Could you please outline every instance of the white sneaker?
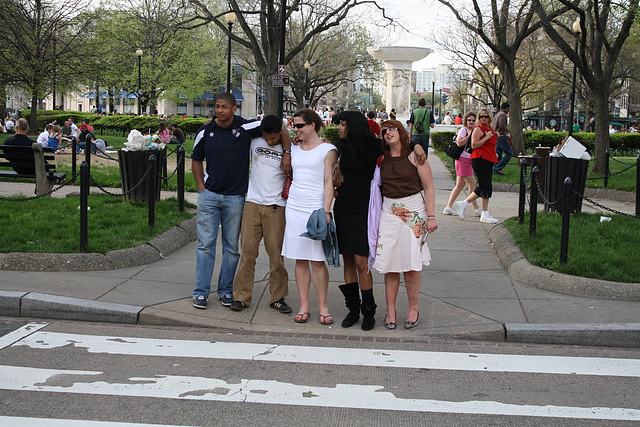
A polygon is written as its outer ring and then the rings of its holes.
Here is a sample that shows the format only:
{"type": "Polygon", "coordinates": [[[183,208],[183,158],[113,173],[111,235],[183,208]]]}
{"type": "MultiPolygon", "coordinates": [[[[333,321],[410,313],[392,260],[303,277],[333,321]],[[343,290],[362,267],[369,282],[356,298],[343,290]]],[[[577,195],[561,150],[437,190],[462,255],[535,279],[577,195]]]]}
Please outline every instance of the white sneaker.
{"type": "Polygon", "coordinates": [[[480,218],[480,222],[494,224],[499,222],[498,220],[488,213],[484,214],[485,213],[482,213],[480,218]]]}
{"type": "Polygon", "coordinates": [[[459,201],[454,203],[453,208],[456,212],[458,216],[462,219],[464,219],[464,213],[465,207],[463,206],[463,202],[459,201]]]}
{"type": "Polygon", "coordinates": [[[482,211],[482,209],[480,208],[476,209],[474,209],[474,213],[476,217],[481,217],[482,211]]]}
{"type": "Polygon", "coordinates": [[[458,214],[455,209],[449,207],[445,207],[443,213],[443,214],[448,215],[452,215],[454,216],[458,215],[458,214]]]}

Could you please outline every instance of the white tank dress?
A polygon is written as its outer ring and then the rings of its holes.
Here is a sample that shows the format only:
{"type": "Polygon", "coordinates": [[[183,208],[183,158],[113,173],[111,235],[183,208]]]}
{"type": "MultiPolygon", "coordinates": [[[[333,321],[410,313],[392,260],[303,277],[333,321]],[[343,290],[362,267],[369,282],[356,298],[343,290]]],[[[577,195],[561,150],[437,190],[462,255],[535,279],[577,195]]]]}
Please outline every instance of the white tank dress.
{"type": "Polygon", "coordinates": [[[306,224],[312,212],[324,206],[324,162],[328,153],[336,148],[332,143],[321,143],[317,147],[306,151],[301,149],[299,145],[292,145],[291,159],[293,171],[293,178],[285,211],[286,222],[282,253],[286,258],[303,260],[322,261],[326,260],[321,241],[299,236],[307,231],[306,224]]]}

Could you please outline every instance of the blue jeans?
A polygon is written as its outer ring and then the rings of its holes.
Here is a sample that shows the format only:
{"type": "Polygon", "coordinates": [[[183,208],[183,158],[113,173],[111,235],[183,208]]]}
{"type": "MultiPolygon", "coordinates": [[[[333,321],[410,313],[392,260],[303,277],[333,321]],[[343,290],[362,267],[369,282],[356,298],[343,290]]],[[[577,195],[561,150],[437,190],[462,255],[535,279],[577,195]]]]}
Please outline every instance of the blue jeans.
{"type": "Polygon", "coordinates": [[[425,135],[419,135],[413,134],[411,138],[412,138],[412,142],[415,142],[421,145],[425,152],[428,158],[429,137],[429,134],[425,135]]]}
{"type": "Polygon", "coordinates": [[[496,151],[498,159],[498,163],[494,167],[494,172],[503,170],[513,156],[513,151],[509,141],[506,135],[497,137],[496,151]]]}
{"type": "Polygon", "coordinates": [[[245,199],[245,195],[221,195],[208,190],[200,191],[198,196],[197,229],[198,243],[196,253],[196,287],[193,292],[194,297],[202,295],[208,297],[210,293],[211,281],[215,264],[216,248],[219,226],[222,230],[222,261],[219,275],[217,292],[219,297],[228,294],[233,295],[233,283],[236,270],[240,258],[239,249],[239,241],[242,219],[242,215],[245,199]]]}

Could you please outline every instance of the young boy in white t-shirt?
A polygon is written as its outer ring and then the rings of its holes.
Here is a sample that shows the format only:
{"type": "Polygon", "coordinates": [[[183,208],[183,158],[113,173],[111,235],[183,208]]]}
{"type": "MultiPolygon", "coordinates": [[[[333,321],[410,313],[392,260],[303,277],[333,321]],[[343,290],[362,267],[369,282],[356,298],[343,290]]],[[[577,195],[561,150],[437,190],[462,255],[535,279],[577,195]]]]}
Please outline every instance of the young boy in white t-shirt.
{"type": "Polygon", "coordinates": [[[289,313],[293,310],[285,301],[288,291],[288,274],[281,255],[285,224],[285,216],[284,212],[286,201],[282,196],[283,188],[286,177],[280,169],[283,148],[280,142],[281,136],[285,137],[281,119],[277,116],[269,115],[263,118],[261,125],[263,137],[252,139],[250,151],[252,161],[247,195],[243,213],[241,236],[241,257],[234,281],[232,310],[240,311],[249,306],[251,302],[254,280],[256,259],[258,255],[260,242],[264,237],[264,244],[270,260],[269,287],[271,296],[270,306],[282,313],[289,313]]]}

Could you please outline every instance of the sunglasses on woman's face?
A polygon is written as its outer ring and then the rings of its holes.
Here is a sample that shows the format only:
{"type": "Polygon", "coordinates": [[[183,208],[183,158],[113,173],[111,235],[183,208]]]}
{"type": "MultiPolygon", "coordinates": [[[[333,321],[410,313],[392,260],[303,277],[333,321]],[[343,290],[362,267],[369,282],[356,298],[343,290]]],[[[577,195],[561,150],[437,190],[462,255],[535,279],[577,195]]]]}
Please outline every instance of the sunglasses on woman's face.
{"type": "Polygon", "coordinates": [[[381,134],[384,135],[388,132],[386,131],[397,131],[397,128],[395,127],[387,127],[382,129],[381,134]]]}
{"type": "Polygon", "coordinates": [[[487,118],[490,118],[490,116],[485,115],[481,115],[477,117],[479,117],[479,119],[487,118]]]}
{"type": "Polygon", "coordinates": [[[468,122],[474,122],[477,120],[473,119],[467,119],[468,122]]]}
{"type": "Polygon", "coordinates": [[[305,123],[297,123],[292,126],[296,127],[294,128],[301,129],[306,126],[311,124],[313,122],[307,122],[305,123]]]}

